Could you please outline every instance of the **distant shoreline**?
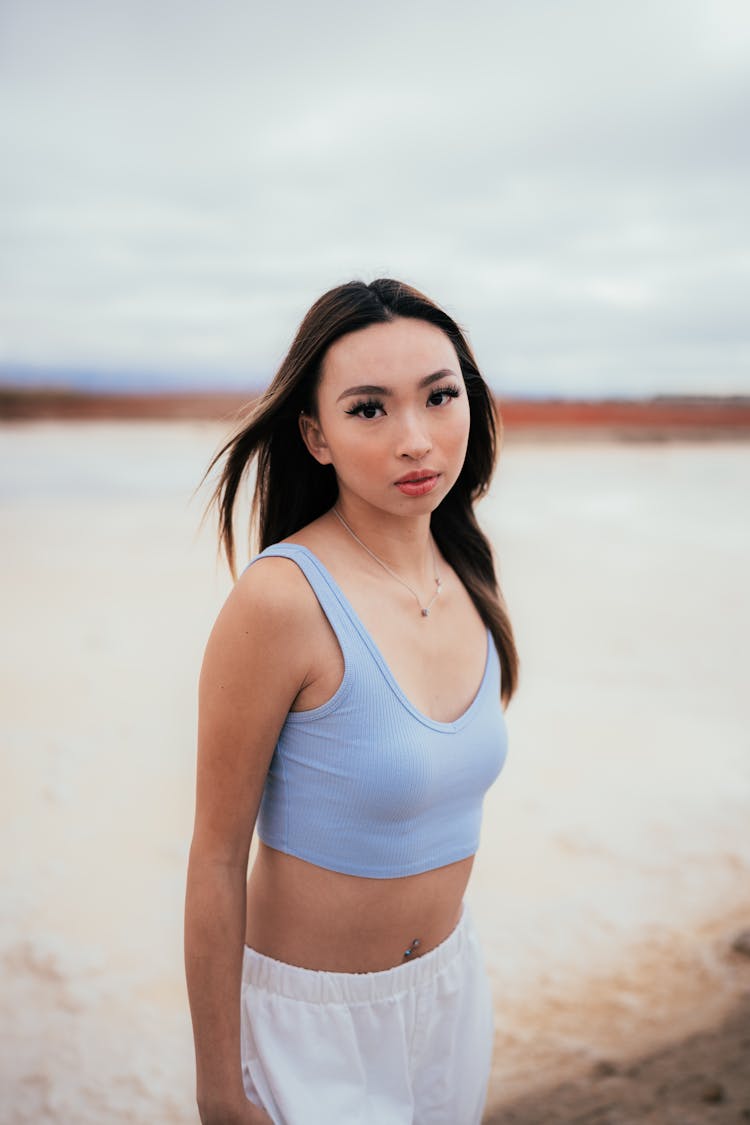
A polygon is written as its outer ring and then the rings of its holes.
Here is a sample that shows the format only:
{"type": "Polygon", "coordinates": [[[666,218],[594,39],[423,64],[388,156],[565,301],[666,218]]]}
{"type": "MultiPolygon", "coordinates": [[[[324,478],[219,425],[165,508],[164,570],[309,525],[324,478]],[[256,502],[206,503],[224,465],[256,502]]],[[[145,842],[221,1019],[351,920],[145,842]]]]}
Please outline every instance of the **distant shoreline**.
{"type": "MultiPolygon", "coordinates": [[[[614,440],[671,440],[681,438],[707,440],[750,439],[750,396],[717,397],[699,396],[661,396],[637,399],[562,399],[526,400],[515,398],[498,398],[504,438],[530,440],[604,438],[614,440]]],[[[46,420],[67,421],[131,420],[220,421],[233,426],[256,398],[236,392],[206,392],[104,393],[62,388],[37,388],[0,386],[0,423],[46,420]]]]}

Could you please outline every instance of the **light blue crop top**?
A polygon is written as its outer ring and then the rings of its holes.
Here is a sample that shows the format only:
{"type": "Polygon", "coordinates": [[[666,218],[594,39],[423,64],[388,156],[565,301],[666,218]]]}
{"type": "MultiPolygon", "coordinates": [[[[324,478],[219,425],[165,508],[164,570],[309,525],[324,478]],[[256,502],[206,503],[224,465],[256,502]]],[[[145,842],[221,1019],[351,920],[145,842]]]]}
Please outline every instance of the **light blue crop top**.
{"type": "Polygon", "coordinates": [[[365,627],[331,575],[312,551],[296,543],[271,545],[249,562],[272,555],[292,559],[304,573],[337,637],[346,669],[335,695],[316,709],[288,713],[273,754],[263,790],[256,828],[259,838],[268,846],[340,873],[379,878],[406,876],[439,867],[474,855],[479,843],[483,796],[503,768],[509,740],[500,698],[500,662],[488,628],[486,666],[479,690],[467,710],[455,722],[437,722],[418,711],[402,692],[365,627]]]}

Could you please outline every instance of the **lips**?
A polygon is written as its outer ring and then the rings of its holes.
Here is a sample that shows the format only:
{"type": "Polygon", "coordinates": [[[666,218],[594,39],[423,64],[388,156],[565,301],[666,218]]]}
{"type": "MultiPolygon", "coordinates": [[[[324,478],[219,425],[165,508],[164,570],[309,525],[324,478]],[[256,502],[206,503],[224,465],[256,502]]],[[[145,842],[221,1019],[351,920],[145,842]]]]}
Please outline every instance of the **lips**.
{"type": "Polygon", "coordinates": [[[405,495],[414,497],[421,496],[431,491],[438,484],[439,474],[432,470],[419,470],[407,474],[395,482],[395,486],[405,495]]]}
{"type": "Polygon", "coordinates": [[[427,469],[423,470],[416,470],[398,479],[395,483],[396,485],[421,481],[430,478],[438,476],[435,470],[427,469]]]}

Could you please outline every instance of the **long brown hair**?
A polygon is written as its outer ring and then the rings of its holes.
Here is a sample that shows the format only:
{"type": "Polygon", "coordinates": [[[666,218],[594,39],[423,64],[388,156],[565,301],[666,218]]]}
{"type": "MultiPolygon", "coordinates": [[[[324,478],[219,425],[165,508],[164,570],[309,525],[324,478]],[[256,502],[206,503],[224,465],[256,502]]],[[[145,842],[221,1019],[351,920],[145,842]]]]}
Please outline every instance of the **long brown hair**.
{"type": "Polygon", "coordinates": [[[433,323],[449,337],[458,355],[470,409],[470,429],[466,459],[455,485],[431,515],[431,530],[441,552],[460,578],[495,640],[501,665],[502,699],[507,705],[518,685],[519,661],[509,615],[497,580],[491,548],[476,519],[473,504],[487,492],[494,469],[503,424],[462,330],[448,314],[415,288],[385,277],[369,283],[354,280],[324,293],[307,312],[285,357],[268,389],[240,415],[236,430],[213,457],[200,484],[223,457],[226,461],[206,509],[216,505],[219,516],[219,544],[223,547],[232,577],[236,579],[233,515],[241,480],[256,458],[256,477],[250,519],[250,544],[257,543],[261,550],[288,537],[329,510],[338,498],[334,467],[320,464],[308,453],[298,429],[299,412],[316,413],[316,394],[327,349],[344,334],[399,317],[409,317],[433,323]]]}

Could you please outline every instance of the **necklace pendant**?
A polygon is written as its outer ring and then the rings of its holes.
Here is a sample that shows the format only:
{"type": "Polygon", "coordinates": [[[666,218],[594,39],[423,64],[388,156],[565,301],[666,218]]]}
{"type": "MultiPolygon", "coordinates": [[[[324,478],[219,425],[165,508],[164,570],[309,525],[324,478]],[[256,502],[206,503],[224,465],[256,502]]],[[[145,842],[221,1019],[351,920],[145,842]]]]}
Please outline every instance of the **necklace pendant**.
{"type": "Polygon", "coordinates": [[[423,617],[428,617],[433,603],[441,592],[442,584],[438,571],[434,547],[430,540],[430,547],[435,573],[436,592],[426,607],[422,608],[417,592],[376,555],[355,533],[342,516],[334,503],[332,510],[336,517],[350,535],[372,558],[377,563],[410,592],[417,602],[423,617]]]}

